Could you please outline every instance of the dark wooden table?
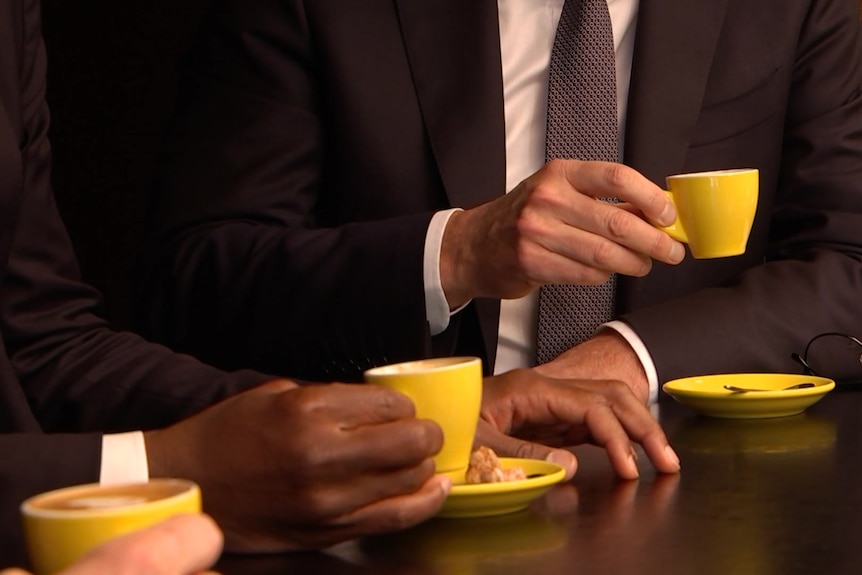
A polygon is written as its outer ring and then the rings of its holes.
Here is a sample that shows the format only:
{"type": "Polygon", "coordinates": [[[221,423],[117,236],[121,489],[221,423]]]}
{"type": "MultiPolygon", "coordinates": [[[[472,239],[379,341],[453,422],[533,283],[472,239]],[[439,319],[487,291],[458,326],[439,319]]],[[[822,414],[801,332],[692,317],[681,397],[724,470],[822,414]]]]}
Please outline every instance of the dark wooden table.
{"type": "Polygon", "coordinates": [[[683,464],[680,475],[657,475],[641,452],[641,479],[634,481],[616,480],[602,450],[591,447],[577,448],[581,467],[573,481],[558,486],[528,510],[511,515],[476,519],[435,519],[405,532],[345,543],[325,552],[255,557],[224,556],[217,567],[224,575],[294,573],[327,574],[471,575],[540,574],[735,575],[862,574],[862,391],[834,391],[799,416],[765,420],[722,420],[703,417],[663,396],[659,416],[683,464]]]}

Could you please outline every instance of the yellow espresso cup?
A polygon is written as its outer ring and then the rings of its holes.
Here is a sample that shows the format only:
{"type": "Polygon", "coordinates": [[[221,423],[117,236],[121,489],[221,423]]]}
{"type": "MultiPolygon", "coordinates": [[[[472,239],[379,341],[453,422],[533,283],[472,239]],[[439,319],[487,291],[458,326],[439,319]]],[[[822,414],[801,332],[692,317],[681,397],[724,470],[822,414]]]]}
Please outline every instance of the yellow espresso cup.
{"type": "Polygon", "coordinates": [[[745,252],[757,207],[759,183],[759,173],[757,169],[745,168],[673,175],[666,178],[668,196],[676,207],[679,216],[672,226],[660,228],[677,240],[688,244],[693,257],[699,259],[717,258],[740,255],[745,252]]]}
{"type": "Polygon", "coordinates": [[[51,574],[69,566],[91,549],[118,536],[145,528],[177,514],[201,512],[201,496],[199,487],[189,480],[164,478],[142,483],[102,486],[95,484],[75,486],[43,493],[27,499],[21,506],[21,510],[29,554],[35,571],[40,575],[51,574]]]}
{"type": "Polygon", "coordinates": [[[481,408],[483,379],[481,359],[474,357],[448,357],[413,361],[375,368],[365,372],[365,382],[388,387],[405,395],[413,401],[418,418],[435,421],[443,430],[444,444],[441,450],[434,458],[437,473],[447,474],[456,482],[464,482],[481,408]]]}

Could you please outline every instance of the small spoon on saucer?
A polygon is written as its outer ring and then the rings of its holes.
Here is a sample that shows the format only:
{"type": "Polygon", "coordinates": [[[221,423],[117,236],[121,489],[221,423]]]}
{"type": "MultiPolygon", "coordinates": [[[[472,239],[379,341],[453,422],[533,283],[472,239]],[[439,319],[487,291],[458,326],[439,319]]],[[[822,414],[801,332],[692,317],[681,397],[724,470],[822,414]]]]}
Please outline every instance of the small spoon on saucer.
{"type": "Polygon", "coordinates": [[[734,392],[756,392],[779,391],[809,388],[816,386],[811,382],[804,382],[796,384],[780,389],[769,389],[751,388],[747,388],[730,385],[724,385],[723,388],[734,392]]]}

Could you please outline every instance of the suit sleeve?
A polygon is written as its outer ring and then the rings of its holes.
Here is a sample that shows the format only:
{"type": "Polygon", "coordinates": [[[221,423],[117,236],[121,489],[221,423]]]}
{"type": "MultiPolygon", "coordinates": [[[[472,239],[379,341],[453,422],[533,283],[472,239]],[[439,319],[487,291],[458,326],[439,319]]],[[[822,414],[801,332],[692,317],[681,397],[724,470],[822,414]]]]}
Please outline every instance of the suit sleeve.
{"type": "Polygon", "coordinates": [[[8,118],[26,134],[20,149],[22,176],[20,189],[3,189],[4,197],[17,198],[14,230],[4,230],[3,238],[12,238],[0,285],[0,325],[4,352],[0,360],[0,480],[3,559],[21,546],[5,544],[12,539],[20,544],[17,504],[28,494],[64,485],[98,480],[102,432],[150,428],[176,421],[229,394],[269,378],[252,372],[228,374],[203,365],[189,356],[179,356],[128,333],[113,333],[95,313],[99,300],[97,292],[81,282],[72,249],[53,200],[50,185],[50,151],[47,138],[48,114],[44,99],[45,77],[45,56],[39,28],[38,1],[17,3],[24,6],[21,48],[16,65],[4,68],[4,81],[18,87],[18,96],[7,109],[20,109],[20,117],[8,118]]]}
{"type": "Polygon", "coordinates": [[[776,193],[763,195],[758,218],[770,217],[768,251],[765,260],[724,285],[628,313],[625,318],[645,342],[655,362],[660,381],[697,374],[757,371],[799,372],[799,366],[791,360],[791,353],[803,351],[806,341],[819,332],[836,331],[859,335],[862,331],[862,91],[862,49],[857,2],[814,1],[799,34],[780,150],[780,167],[776,193]]]}
{"type": "Polygon", "coordinates": [[[45,100],[45,53],[39,30],[38,2],[29,2],[27,38],[21,77],[22,124],[29,138],[22,150],[23,188],[6,272],[0,287],[0,320],[7,353],[35,415],[46,431],[115,431],[150,428],[172,422],[245,387],[262,381],[266,376],[250,372],[227,374],[209,367],[188,356],[177,356],[167,349],[144,341],[131,333],[113,332],[97,314],[99,294],[81,281],[72,247],[56,208],[50,184],[50,148],[48,140],[48,112],[45,100]]]}
{"type": "MultiPolygon", "coordinates": [[[[50,150],[48,140],[48,112],[45,102],[45,56],[41,33],[38,0],[15,0],[0,13],[4,30],[12,27],[16,49],[4,54],[2,69],[4,121],[20,134],[20,180],[1,191],[6,209],[14,207],[10,228],[2,230],[4,260],[0,278],[0,328],[4,352],[0,359],[0,566],[25,563],[18,508],[24,498],[39,492],[72,484],[98,482],[103,432],[150,428],[174,422],[228,395],[272,377],[248,371],[227,374],[126,333],[112,332],[96,314],[100,295],[81,281],[72,248],[55,206],[50,184],[50,150]]],[[[4,46],[12,44],[13,38],[4,38],[4,46]]]]}
{"type": "Polygon", "coordinates": [[[371,365],[426,356],[432,345],[425,312],[422,265],[425,234],[434,209],[411,209],[385,215],[361,216],[362,206],[372,204],[375,190],[330,189],[326,176],[339,170],[324,153],[325,142],[340,135],[327,132],[320,83],[323,54],[307,27],[303,1],[262,1],[257,3],[222,1],[203,27],[207,32],[193,53],[159,175],[157,216],[161,228],[144,257],[139,325],[146,335],[228,368],[246,364],[267,371],[308,378],[355,380],[371,365]]]}

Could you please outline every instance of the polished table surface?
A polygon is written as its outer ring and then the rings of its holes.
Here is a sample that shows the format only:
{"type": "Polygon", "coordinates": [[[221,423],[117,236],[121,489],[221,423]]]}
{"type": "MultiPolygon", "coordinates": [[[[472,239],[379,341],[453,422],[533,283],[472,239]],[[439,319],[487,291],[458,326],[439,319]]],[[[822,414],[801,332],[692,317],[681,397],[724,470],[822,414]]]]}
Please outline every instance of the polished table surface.
{"type": "Polygon", "coordinates": [[[657,474],[640,451],[641,478],[634,481],[617,481],[602,450],[589,446],[576,449],[581,467],[572,482],[561,484],[526,510],[512,515],[473,519],[435,519],[403,532],[345,543],[326,551],[261,557],[224,556],[216,568],[226,575],[269,573],[466,575],[471,574],[684,574],[787,575],[816,573],[826,575],[862,573],[862,391],[834,391],[799,416],[759,420],[722,420],[703,417],[663,396],[658,415],[683,464],[680,475],[657,474]]]}

